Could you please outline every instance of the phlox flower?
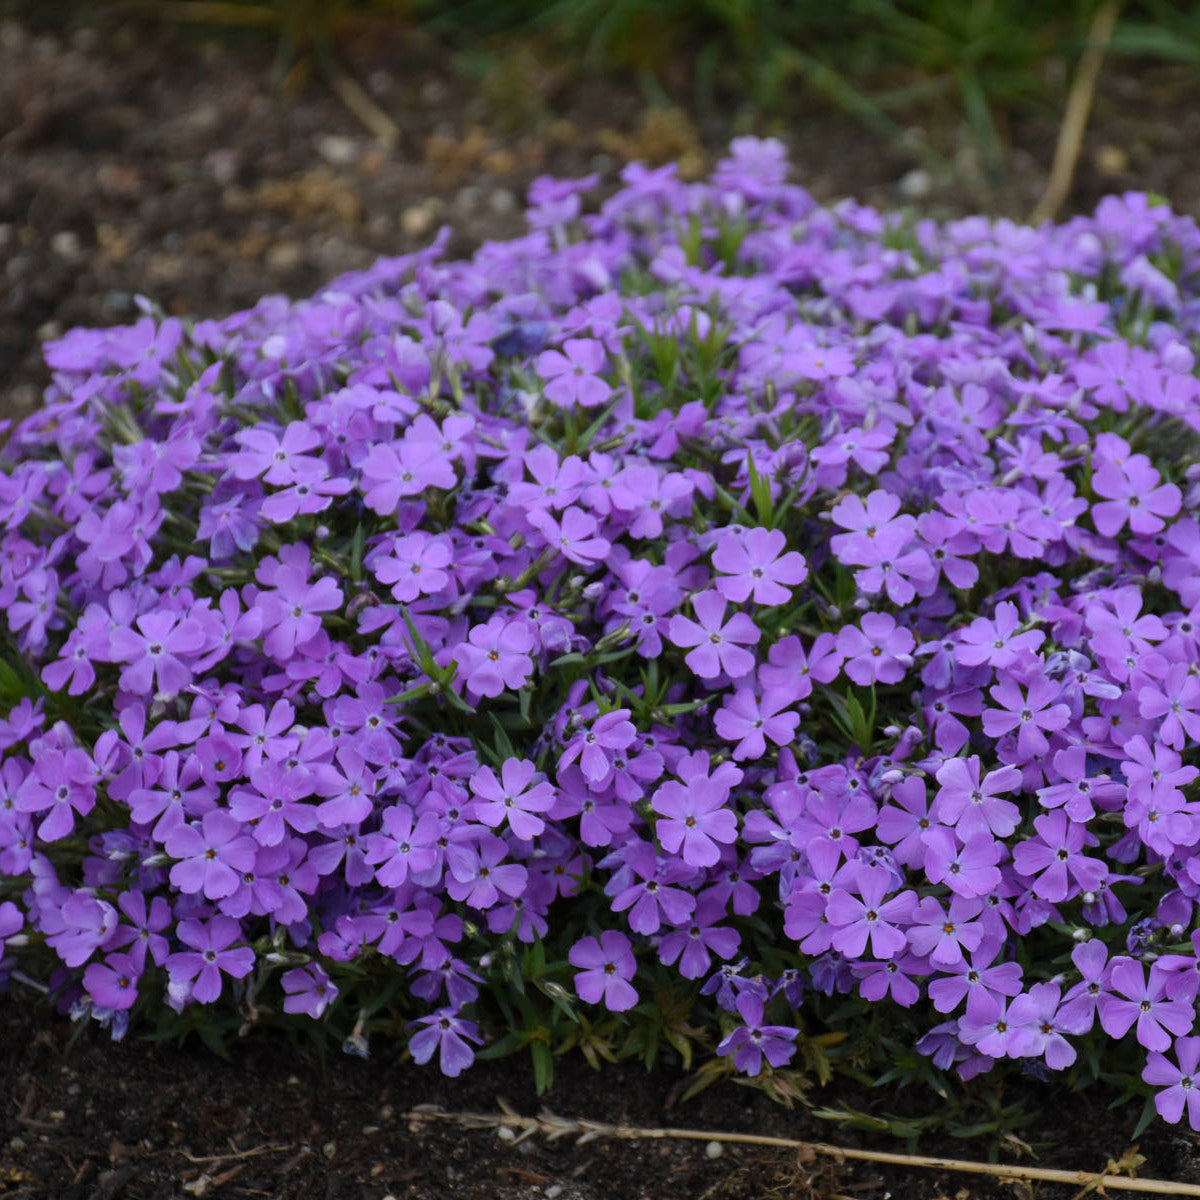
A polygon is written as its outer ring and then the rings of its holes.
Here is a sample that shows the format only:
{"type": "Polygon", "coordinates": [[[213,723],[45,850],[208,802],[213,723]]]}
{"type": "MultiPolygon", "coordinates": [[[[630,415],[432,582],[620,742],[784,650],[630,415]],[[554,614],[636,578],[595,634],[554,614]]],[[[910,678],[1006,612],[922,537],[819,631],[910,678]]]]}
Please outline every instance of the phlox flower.
{"type": "Polygon", "coordinates": [[[313,963],[286,971],[280,979],[285,995],[283,1005],[284,1011],[290,1013],[303,1013],[315,1019],[320,1019],[339,994],[339,990],[320,963],[313,963]]]}
{"type": "Polygon", "coordinates": [[[787,603],[791,597],[790,589],[802,583],[807,576],[807,566],[803,555],[796,551],[785,551],[786,537],[780,530],[753,528],[740,535],[731,533],[723,535],[718,541],[712,557],[713,566],[723,574],[715,580],[715,588],[728,600],[739,604],[752,597],[756,605],[777,605],[787,603]]]}
{"type": "Polygon", "coordinates": [[[730,742],[736,742],[733,752],[734,760],[761,758],[765,752],[767,737],[778,746],[786,745],[792,740],[800,721],[799,715],[787,708],[792,701],[786,690],[768,689],[758,696],[751,688],[741,687],[731,696],[727,695],[722,706],[714,715],[714,725],[719,736],[730,742]]]}
{"type": "Polygon", "coordinates": [[[472,626],[465,642],[460,643],[453,652],[454,661],[458,664],[468,697],[473,701],[486,697],[497,697],[506,689],[518,690],[533,672],[533,661],[529,654],[534,645],[533,636],[526,622],[519,620],[507,620],[497,615],[484,624],[472,626]]]}
{"type": "Polygon", "coordinates": [[[1013,849],[1013,864],[1020,873],[1033,878],[1032,890],[1039,897],[1057,903],[1079,892],[1092,892],[1098,888],[1108,874],[1104,862],[1081,853],[1083,846],[1094,842],[1084,825],[1070,820],[1065,812],[1057,811],[1034,818],[1034,825],[1039,837],[1021,842],[1013,849]]]}
{"type": "Polygon", "coordinates": [[[955,660],[965,665],[977,666],[985,662],[997,670],[1002,670],[1014,664],[1027,654],[1035,653],[1046,637],[1041,630],[1018,631],[1020,619],[1016,606],[1008,600],[996,605],[995,615],[990,619],[981,617],[975,619],[960,634],[954,648],[955,660]]]}
{"type": "Polygon", "coordinates": [[[541,353],[535,361],[536,370],[546,382],[545,396],[560,408],[582,407],[589,408],[604,404],[611,395],[611,387],[598,376],[605,364],[606,355],[602,343],[588,338],[566,338],[562,351],[548,350],[541,353]]]}
{"type": "Polygon", "coordinates": [[[758,1075],[761,1071],[764,1057],[772,1067],[779,1067],[790,1061],[795,1052],[794,1043],[800,1031],[791,1027],[764,1024],[764,999],[754,991],[743,991],[734,1002],[737,1013],[743,1022],[724,1037],[717,1047],[717,1054],[725,1056],[733,1054],[736,1069],[748,1075],[758,1075]]]}
{"type": "Polygon", "coordinates": [[[936,772],[936,779],[941,786],[935,799],[932,815],[937,822],[954,828],[963,841],[978,833],[989,833],[998,838],[1007,837],[1015,830],[1020,820],[1020,812],[1015,804],[999,798],[1001,794],[1018,788],[1022,781],[1021,772],[1013,767],[1004,767],[983,775],[980,756],[972,755],[965,758],[958,757],[947,760],[936,772]]]}
{"type": "Polygon", "coordinates": [[[701,752],[691,756],[691,763],[682,770],[683,782],[667,781],[652,794],[651,805],[661,818],[656,824],[656,833],[665,850],[671,853],[681,853],[684,862],[691,866],[714,866],[720,859],[719,845],[735,842],[737,834],[737,814],[726,806],[730,788],[741,780],[741,772],[735,768],[727,770],[722,766],[709,775],[707,754],[701,752]]]}
{"type": "Polygon", "coordinates": [[[637,1003],[638,994],[630,982],[636,970],[636,961],[628,938],[618,931],[604,930],[598,938],[590,936],[577,941],[572,947],[568,956],[570,964],[579,969],[574,978],[576,992],[587,1004],[603,1003],[608,1010],[615,1012],[627,1011],[637,1003]]]}
{"type": "Polygon", "coordinates": [[[469,783],[476,800],[473,807],[475,818],[494,828],[506,822],[515,837],[527,841],[543,832],[545,823],[541,816],[553,807],[556,799],[555,790],[536,769],[535,764],[523,759],[507,758],[502,765],[499,780],[490,766],[483,766],[471,776],[469,783]]]}
{"type": "Polygon", "coordinates": [[[598,533],[599,525],[594,517],[577,506],[571,506],[563,511],[558,519],[543,509],[536,509],[528,514],[528,520],[540,533],[548,546],[559,552],[570,561],[585,567],[592,567],[607,557],[611,548],[609,541],[598,533]]]}
{"type": "Polygon", "coordinates": [[[755,660],[753,653],[741,647],[759,642],[761,632],[748,615],[738,612],[725,621],[726,600],[715,590],[707,590],[693,597],[693,607],[697,620],[692,620],[677,613],[671,620],[667,634],[674,645],[693,648],[684,660],[694,673],[704,679],[717,678],[722,672],[735,679],[744,676],[754,668],[755,660]]]}
{"type": "Polygon", "coordinates": [[[248,946],[232,946],[244,936],[239,922],[227,916],[217,915],[206,921],[188,919],[179,922],[176,928],[177,938],[192,950],[173,952],[166,961],[171,994],[178,999],[186,997],[202,1003],[211,1003],[219,997],[223,985],[222,974],[241,979],[250,973],[255,960],[254,951],[248,946]]]}
{"type": "Polygon", "coordinates": [[[1195,1010],[1191,1001],[1168,998],[1168,977],[1151,967],[1148,979],[1143,964],[1133,959],[1122,957],[1110,964],[1109,976],[1112,992],[1099,998],[1097,1009],[1100,1021],[1106,1033],[1113,1037],[1121,1037],[1135,1024],[1137,1041],[1149,1050],[1164,1051],[1171,1045],[1171,1035],[1180,1036],[1190,1033],[1195,1022],[1195,1010]]]}
{"type": "Polygon", "coordinates": [[[437,1052],[440,1070],[448,1077],[457,1077],[473,1063],[475,1055],[469,1044],[482,1042],[475,1024],[462,1018],[454,1007],[445,1007],[413,1022],[410,1027],[420,1029],[409,1038],[408,1049],[417,1063],[426,1064],[437,1052]]]}
{"type": "Polygon", "coordinates": [[[711,895],[700,898],[695,912],[686,924],[663,936],[659,944],[659,959],[670,966],[678,960],[680,973],[686,979],[700,978],[710,969],[713,953],[724,959],[731,959],[740,945],[740,936],[736,930],[716,924],[725,914],[725,902],[719,898],[711,895]]]}
{"type": "Polygon", "coordinates": [[[1132,454],[1120,464],[1103,460],[1093,475],[1092,486],[1095,493],[1105,499],[1092,505],[1091,513],[1097,531],[1107,537],[1115,537],[1128,521],[1131,533],[1140,536],[1155,534],[1164,529],[1164,518],[1174,517],[1180,510],[1182,495],[1176,484],[1160,484],[1160,475],[1144,454],[1132,454]]]}
{"type": "Polygon", "coordinates": [[[1022,685],[1013,677],[1006,677],[989,689],[991,697],[1002,707],[985,709],[982,716],[984,732],[990,737],[999,737],[1015,730],[1017,735],[1017,750],[1023,761],[1045,755],[1050,747],[1045,732],[1056,732],[1066,726],[1070,718],[1068,706],[1058,701],[1063,691],[1059,684],[1039,674],[1022,689],[1022,685]]]}
{"type": "Polygon", "coordinates": [[[1063,1070],[1076,1060],[1076,1051],[1063,1034],[1071,1032],[1063,1026],[1060,1019],[1061,986],[1056,982],[1050,981],[1031,985],[1029,989],[1013,999],[1008,1010],[1008,1019],[1025,1030],[1029,1038],[1026,1053],[1029,1057],[1040,1056],[1052,1070],[1063,1070]]]}
{"type": "Polygon", "coordinates": [[[845,658],[844,670],[851,680],[861,686],[868,686],[874,682],[897,683],[903,679],[911,662],[911,654],[916,642],[911,632],[897,625],[892,614],[867,612],[861,618],[861,628],[851,625],[845,625],[837,635],[836,646],[838,653],[845,658]]]}
{"type": "Polygon", "coordinates": [[[84,974],[84,986],[94,1004],[102,1008],[126,1010],[136,1002],[138,995],[138,982],[144,966],[130,954],[119,951],[108,955],[103,961],[90,963],[84,974]]]}
{"type": "Polygon", "coordinates": [[[1162,1052],[1152,1051],[1147,1057],[1147,1062],[1142,1072],[1143,1081],[1161,1089],[1155,1095],[1155,1107],[1161,1117],[1172,1124],[1178,1123],[1186,1106],[1190,1126],[1194,1130],[1200,1130],[1200,1036],[1185,1036],[1175,1038],[1173,1047],[1176,1059],[1174,1064],[1162,1052]]]}
{"type": "Polygon", "coordinates": [[[829,896],[825,915],[834,929],[831,943],[833,948],[852,958],[863,956],[869,940],[872,956],[886,961],[903,949],[906,943],[906,936],[899,926],[911,920],[916,898],[915,892],[906,890],[886,899],[891,882],[885,871],[859,866],[841,887],[833,889],[829,896]]]}
{"type": "Polygon", "coordinates": [[[923,866],[930,883],[944,883],[957,895],[969,898],[987,895],[1000,883],[1000,872],[998,867],[1002,854],[1002,848],[989,833],[976,833],[961,844],[953,832],[945,827],[936,827],[923,833],[922,838],[926,848],[923,866]]]}
{"type": "Polygon", "coordinates": [[[135,628],[117,628],[110,637],[110,652],[114,661],[124,664],[120,680],[122,688],[135,693],[148,693],[153,685],[164,698],[173,697],[190,683],[193,676],[187,660],[195,658],[206,646],[206,638],[200,624],[168,612],[152,612],[136,617],[135,628]]]}

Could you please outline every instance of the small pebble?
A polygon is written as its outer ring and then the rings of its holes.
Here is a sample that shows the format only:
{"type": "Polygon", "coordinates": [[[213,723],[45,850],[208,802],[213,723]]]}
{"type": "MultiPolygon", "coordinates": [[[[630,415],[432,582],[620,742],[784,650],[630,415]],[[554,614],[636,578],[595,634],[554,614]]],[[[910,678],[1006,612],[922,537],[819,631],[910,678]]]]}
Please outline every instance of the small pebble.
{"type": "Polygon", "coordinates": [[[514,211],[517,205],[517,199],[509,189],[500,188],[492,192],[489,199],[489,205],[493,213],[498,216],[504,216],[514,211]]]}
{"type": "Polygon", "coordinates": [[[723,1155],[724,1149],[723,1145],[720,1141],[712,1140],[707,1143],[705,1147],[705,1153],[707,1158],[714,1160],[719,1158],[723,1155]]]}
{"type": "Polygon", "coordinates": [[[506,1143],[510,1143],[514,1141],[516,1136],[513,1130],[506,1126],[501,1126],[496,1130],[496,1135],[499,1140],[506,1143]]]}
{"type": "Polygon", "coordinates": [[[1095,152],[1095,164],[1098,171],[1102,174],[1108,176],[1122,175],[1130,169],[1130,161],[1128,153],[1120,147],[1112,145],[1103,145],[1095,152]]]}
{"type": "Polygon", "coordinates": [[[304,250],[299,243],[292,241],[281,241],[269,247],[265,256],[266,265],[272,272],[286,273],[295,269],[303,262],[304,250]]]}
{"type": "Polygon", "coordinates": [[[928,171],[921,168],[914,168],[901,177],[898,184],[898,189],[902,196],[910,200],[918,200],[926,198],[932,190],[933,186],[932,177],[928,171]]]}
{"type": "Polygon", "coordinates": [[[81,246],[80,240],[77,234],[69,230],[64,230],[53,235],[50,242],[51,251],[60,257],[68,259],[73,258],[80,252],[81,246]]]}
{"type": "Polygon", "coordinates": [[[317,140],[317,149],[319,154],[332,165],[344,166],[354,161],[358,155],[358,148],[354,140],[343,135],[328,134],[320,136],[317,140]]]}
{"type": "Polygon", "coordinates": [[[428,203],[423,203],[406,208],[401,215],[400,222],[403,233],[407,236],[413,238],[419,238],[425,236],[432,228],[435,217],[433,207],[428,203]]]}

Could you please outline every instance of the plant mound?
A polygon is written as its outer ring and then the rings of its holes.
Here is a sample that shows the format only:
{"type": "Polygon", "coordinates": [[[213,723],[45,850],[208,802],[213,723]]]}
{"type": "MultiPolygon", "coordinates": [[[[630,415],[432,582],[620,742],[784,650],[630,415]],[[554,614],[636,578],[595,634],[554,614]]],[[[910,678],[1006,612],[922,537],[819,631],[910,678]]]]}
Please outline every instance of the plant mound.
{"type": "Polygon", "coordinates": [[[840,1067],[865,1080],[968,1078],[1007,1061],[1078,1084],[1100,1075],[1200,1128],[1200,932],[1192,934],[1200,888],[1200,467],[1200,232],[1141,194],[1106,200],[1093,216],[1038,230],[975,218],[941,225],[843,203],[828,211],[790,184],[779,144],[742,138],[706,184],[631,165],[618,192],[583,213],[594,179],[534,183],[527,236],[442,263],[439,249],[379,263],[298,304],[274,296],[229,319],[186,324],[150,312],[130,328],[72,331],[45,350],[54,377],[43,409],[11,432],[0,487],[0,600],[6,619],[0,734],[0,940],[5,978],[46,987],[76,1017],[220,1039],[255,1023],[314,1029],[363,1054],[373,1031],[404,1034],[411,1056],[455,1074],[483,1055],[530,1047],[543,1084],[558,1050],[703,1061],[701,1080],[735,1069],[786,1097],[840,1067]]]}

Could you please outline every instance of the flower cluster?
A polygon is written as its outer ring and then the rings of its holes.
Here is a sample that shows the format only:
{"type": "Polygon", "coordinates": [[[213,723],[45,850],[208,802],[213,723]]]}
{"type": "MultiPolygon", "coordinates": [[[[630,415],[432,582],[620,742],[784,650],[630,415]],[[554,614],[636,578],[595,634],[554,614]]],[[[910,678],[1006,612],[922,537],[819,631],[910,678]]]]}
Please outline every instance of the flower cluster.
{"type": "Polygon", "coordinates": [[[547,1011],[577,1025],[592,1005],[627,1023],[683,995],[694,1035],[744,1073],[784,1069],[796,1052],[798,1008],[853,993],[863,1017],[908,1021],[919,1051],[965,1079],[1007,1060],[1063,1071],[1090,1037],[1106,1056],[1124,1041],[1165,1119],[1200,1121],[1197,1089],[1200,677],[1200,231],[1139,194],[1105,200],[1094,216],[1036,230],[977,218],[938,226],[845,203],[826,210],[788,182],[779,144],[742,138],[706,184],[631,165],[620,191],[583,213],[591,181],[537,181],[525,237],[445,263],[443,245],[345,277],[304,303],[271,298],[226,320],[185,324],[150,312],[131,329],[75,330],[45,349],[53,379],[43,408],[10,433],[1,485],[0,975],[45,978],[66,1007],[123,1031],[133,1015],[228,1003],[250,1022],[280,1011],[327,1023],[362,1053],[382,1001],[409,1016],[411,1055],[457,1075],[482,1039],[547,1011]]]}

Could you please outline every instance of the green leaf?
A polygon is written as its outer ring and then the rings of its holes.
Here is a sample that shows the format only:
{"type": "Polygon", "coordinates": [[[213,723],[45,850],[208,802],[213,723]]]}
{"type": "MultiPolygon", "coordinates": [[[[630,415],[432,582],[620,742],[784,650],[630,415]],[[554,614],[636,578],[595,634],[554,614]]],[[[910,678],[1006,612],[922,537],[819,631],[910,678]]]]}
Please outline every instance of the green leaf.
{"type": "Polygon", "coordinates": [[[554,1068],[553,1057],[550,1047],[543,1042],[535,1041],[530,1043],[530,1049],[533,1065],[536,1091],[539,1096],[544,1094],[552,1086],[554,1075],[554,1068]]]}
{"type": "Polygon", "coordinates": [[[758,472],[752,455],[747,454],[747,464],[751,493],[754,505],[758,515],[759,523],[764,526],[770,526],[774,514],[771,490],[769,480],[758,472]]]}
{"type": "Polygon", "coordinates": [[[489,712],[488,716],[495,733],[495,743],[498,754],[502,756],[501,761],[519,757],[513,747],[507,733],[494,713],[489,712]]]}
{"type": "Polygon", "coordinates": [[[351,547],[350,570],[351,578],[356,582],[360,582],[363,576],[362,567],[362,560],[365,541],[365,525],[360,522],[355,529],[351,547]]]}

